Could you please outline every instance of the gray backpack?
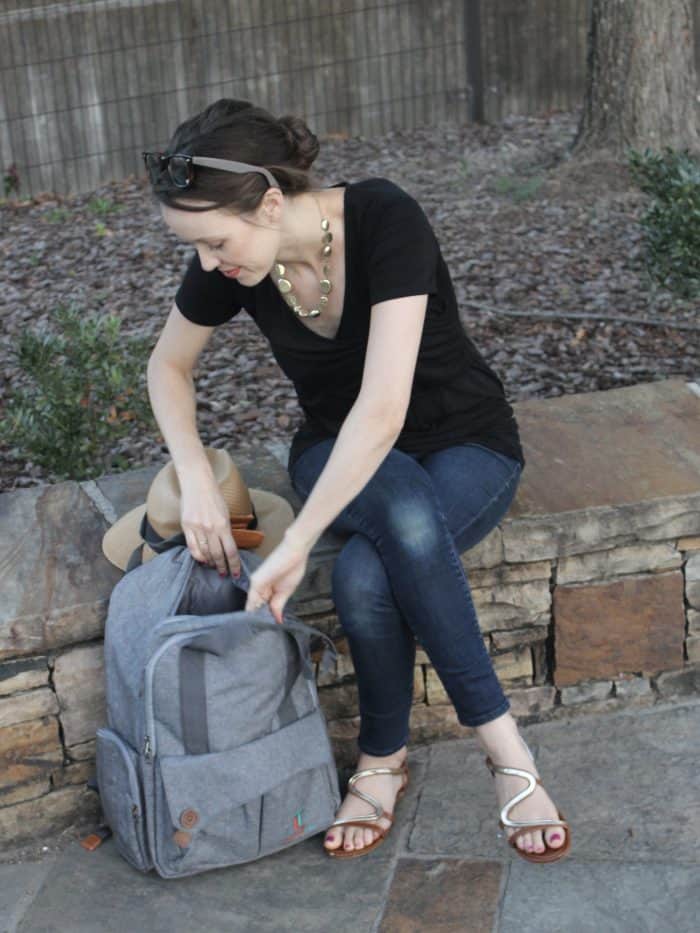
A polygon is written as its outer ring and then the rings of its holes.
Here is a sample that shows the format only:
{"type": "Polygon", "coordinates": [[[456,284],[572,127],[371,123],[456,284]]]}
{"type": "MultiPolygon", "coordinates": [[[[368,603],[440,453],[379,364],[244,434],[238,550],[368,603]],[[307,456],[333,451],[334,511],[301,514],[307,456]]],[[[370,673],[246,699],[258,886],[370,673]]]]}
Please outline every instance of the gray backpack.
{"type": "Polygon", "coordinates": [[[113,833],[117,850],[134,868],[172,878],[251,861],[293,845],[330,827],[340,803],[338,776],[318,696],[310,650],[312,636],[326,641],[321,667],[327,669],[337,655],[331,639],[285,612],[280,626],[267,606],[253,612],[244,610],[250,575],[261,560],[252,551],[240,551],[242,574],[236,581],[196,562],[187,547],[177,546],[128,571],[111,592],[104,643],[107,726],[96,731],[96,777],[104,818],[113,833]]]}

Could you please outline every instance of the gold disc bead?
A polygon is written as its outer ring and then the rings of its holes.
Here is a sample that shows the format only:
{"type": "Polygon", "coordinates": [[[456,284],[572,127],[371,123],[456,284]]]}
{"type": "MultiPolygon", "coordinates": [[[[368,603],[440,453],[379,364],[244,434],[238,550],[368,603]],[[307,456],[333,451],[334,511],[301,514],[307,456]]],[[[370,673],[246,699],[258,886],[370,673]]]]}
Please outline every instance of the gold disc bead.
{"type": "Polygon", "coordinates": [[[284,265],[276,262],[275,266],[275,270],[276,274],[280,277],[285,275],[286,270],[284,265]]]}
{"type": "Polygon", "coordinates": [[[280,291],[284,294],[288,293],[292,290],[292,285],[289,280],[281,277],[278,281],[278,286],[280,291]]]}
{"type": "Polygon", "coordinates": [[[329,220],[325,218],[321,220],[321,226],[322,230],[327,231],[329,230],[329,220]]]}
{"type": "Polygon", "coordinates": [[[328,278],[324,278],[319,282],[321,292],[326,295],[330,293],[332,289],[332,283],[328,278]]]}

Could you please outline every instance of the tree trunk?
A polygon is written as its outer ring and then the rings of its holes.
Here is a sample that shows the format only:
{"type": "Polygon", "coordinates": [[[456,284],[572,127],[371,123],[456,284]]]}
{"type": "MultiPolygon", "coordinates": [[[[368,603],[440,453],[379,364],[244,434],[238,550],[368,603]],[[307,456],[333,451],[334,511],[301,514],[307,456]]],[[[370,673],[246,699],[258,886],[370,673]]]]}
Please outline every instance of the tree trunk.
{"type": "Polygon", "coordinates": [[[574,152],[603,149],[621,157],[628,148],[660,150],[664,145],[679,149],[687,148],[696,153],[700,148],[698,133],[698,94],[694,56],[694,39],[691,0],[592,0],[591,21],[588,39],[587,81],[583,111],[577,137],[572,148],[574,152]]]}

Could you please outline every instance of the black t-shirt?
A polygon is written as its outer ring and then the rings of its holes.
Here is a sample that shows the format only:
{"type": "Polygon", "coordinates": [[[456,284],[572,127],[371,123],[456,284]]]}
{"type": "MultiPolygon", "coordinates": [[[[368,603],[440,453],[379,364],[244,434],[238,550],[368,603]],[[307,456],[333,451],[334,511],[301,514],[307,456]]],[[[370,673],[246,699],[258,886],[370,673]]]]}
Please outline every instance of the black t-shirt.
{"type": "Polygon", "coordinates": [[[382,177],[352,183],[342,182],[330,187],[344,187],[345,263],[345,291],[343,311],[335,338],[327,338],[312,331],[292,312],[269,275],[252,288],[219,273],[203,271],[196,251],[174,299],[180,311],[188,320],[208,327],[223,324],[245,309],[268,340],[275,359],[293,384],[306,419],[292,440],[289,458],[290,470],[302,451],[320,440],[337,435],[360,390],[372,305],[389,299],[420,294],[429,296],[407,415],[395,447],[409,453],[426,453],[468,441],[478,443],[525,463],[513,410],[506,400],[503,384],[470,340],[460,320],[452,282],[432,227],[417,201],[397,185],[382,177]]]}

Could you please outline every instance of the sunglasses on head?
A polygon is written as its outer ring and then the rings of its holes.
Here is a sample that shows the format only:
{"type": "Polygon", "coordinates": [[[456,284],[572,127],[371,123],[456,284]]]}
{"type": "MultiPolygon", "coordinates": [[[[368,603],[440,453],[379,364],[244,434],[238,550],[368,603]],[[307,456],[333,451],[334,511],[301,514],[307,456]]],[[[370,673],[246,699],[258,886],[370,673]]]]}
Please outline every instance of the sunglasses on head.
{"type": "Polygon", "coordinates": [[[264,168],[245,163],[214,158],[177,154],[167,155],[160,152],[143,152],[142,156],[151,181],[155,185],[161,180],[163,172],[167,169],[168,175],[173,184],[179,188],[189,188],[194,180],[194,164],[219,169],[236,173],[243,173],[254,172],[262,174],[268,182],[268,186],[278,186],[278,183],[270,172],[264,168]]]}

